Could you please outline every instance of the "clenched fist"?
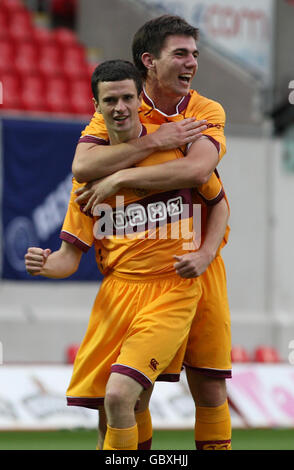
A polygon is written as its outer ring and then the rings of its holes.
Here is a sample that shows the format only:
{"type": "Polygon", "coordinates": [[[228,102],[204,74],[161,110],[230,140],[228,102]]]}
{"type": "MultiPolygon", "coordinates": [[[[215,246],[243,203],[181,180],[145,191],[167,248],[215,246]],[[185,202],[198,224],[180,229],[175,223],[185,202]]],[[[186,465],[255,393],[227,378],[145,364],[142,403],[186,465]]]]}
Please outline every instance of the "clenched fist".
{"type": "Polygon", "coordinates": [[[52,251],[48,248],[44,250],[44,249],[36,247],[29,247],[25,256],[25,261],[26,271],[30,274],[34,276],[35,275],[39,275],[41,272],[47,260],[47,259],[51,252],[52,251]]]}

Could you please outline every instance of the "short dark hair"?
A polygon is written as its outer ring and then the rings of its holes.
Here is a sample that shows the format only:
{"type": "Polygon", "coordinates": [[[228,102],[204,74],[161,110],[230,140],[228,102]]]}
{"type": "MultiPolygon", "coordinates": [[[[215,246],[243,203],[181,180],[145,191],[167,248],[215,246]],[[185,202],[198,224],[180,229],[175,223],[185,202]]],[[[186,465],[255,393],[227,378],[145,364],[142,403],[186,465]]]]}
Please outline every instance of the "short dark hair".
{"type": "Polygon", "coordinates": [[[98,103],[98,86],[99,82],[106,82],[119,81],[129,79],[133,80],[135,83],[138,95],[139,96],[142,90],[142,78],[139,72],[135,66],[131,62],[123,60],[111,60],[105,61],[98,65],[95,69],[92,75],[91,81],[91,85],[93,96],[98,103]]]}
{"type": "Polygon", "coordinates": [[[147,22],[138,30],[133,39],[132,48],[133,59],[134,63],[140,72],[143,78],[145,79],[147,75],[147,70],[142,62],[141,58],[143,53],[146,52],[153,54],[155,58],[159,58],[166,38],[171,35],[184,35],[193,37],[197,41],[199,34],[199,30],[188,23],[182,18],[178,16],[168,15],[163,15],[147,22]]]}

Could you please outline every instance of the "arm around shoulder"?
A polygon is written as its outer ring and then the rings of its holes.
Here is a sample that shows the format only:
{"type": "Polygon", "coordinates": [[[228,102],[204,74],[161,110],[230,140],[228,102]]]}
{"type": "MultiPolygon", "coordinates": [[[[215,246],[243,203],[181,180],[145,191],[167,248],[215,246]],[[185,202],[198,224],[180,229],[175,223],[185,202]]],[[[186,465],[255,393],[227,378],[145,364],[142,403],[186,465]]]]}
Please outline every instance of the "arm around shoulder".
{"type": "Polygon", "coordinates": [[[93,143],[79,143],[77,146],[72,166],[72,171],[74,176],[79,183],[88,182],[108,176],[122,169],[131,167],[155,151],[156,145],[154,137],[150,134],[140,138],[130,140],[126,142],[114,145],[101,145],[93,143]]]}

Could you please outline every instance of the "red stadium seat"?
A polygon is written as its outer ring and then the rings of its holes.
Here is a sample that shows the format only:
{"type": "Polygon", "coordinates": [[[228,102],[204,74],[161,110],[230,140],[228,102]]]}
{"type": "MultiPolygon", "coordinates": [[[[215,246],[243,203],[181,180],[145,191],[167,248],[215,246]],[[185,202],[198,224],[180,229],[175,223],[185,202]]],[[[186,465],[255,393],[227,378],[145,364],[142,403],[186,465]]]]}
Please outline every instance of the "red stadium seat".
{"type": "Polygon", "coordinates": [[[12,12],[14,13],[9,15],[9,25],[12,27],[16,27],[25,28],[23,27],[29,28],[33,26],[32,16],[30,11],[28,10],[19,10],[21,11],[12,12]]]}
{"type": "Polygon", "coordinates": [[[16,49],[15,60],[15,68],[19,74],[27,74],[38,73],[39,70],[38,65],[38,49],[33,42],[25,42],[18,44],[16,49]]]}
{"type": "Polygon", "coordinates": [[[86,51],[84,47],[80,45],[70,45],[63,48],[62,49],[62,53],[63,59],[75,61],[73,62],[86,62],[87,64],[87,58],[86,51]]]}
{"type": "Polygon", "coordinates": [[[40,47],[40,57],[49,58],[58,62],[61,60],[61,51],[58,45],[54,43],[55,44],[50,44],[40,47]]]}
{"type": "Polygon", "coordinates": [[[5,39],[0,40],[0,73],[8,72],[12,72],[14,69],[14,51],[15,53],[14,45],[9,40],[5,39]]]}
{"type": "Polygon", "coordinates": [[[83,115],[92,116],[95,110],[94,107],[93,102],[90,101],[86,99],[86,97],[80,95],[80,96],[75,97],[77,98],[72,100],[71,101],[72,112],[79,115],[83,115]]]}
{"type": "Polygon", "coordinates": [[[80,64],[69,61],[69,62],[64,61],[62,65],[62,71],[63,75],[67,77],[70,80],[80,79],[84,79],[89,78],[88,73],[88,69],[86,65],[82,63],[80,64]]]}
{"type": "Polygon", "coordinates": [[[5,11],[6,13],[13,14],[19,12],[25,11],[26,9],[22,1],[20,0],[1,0],[0,4],[1,10],[5,11]]]}
{"type": "Polygon", "coordinates": [[[45,85],[42,78],[37,75],[30,75],[22,77],[21,88],[21,97],[23,108],[27,111],[32,111],[49,112],[47,102],[44,97],[45,93],[45,85]]]}
{"type": "Polygon", "coordinates": [[[237,363],[245,363],[250,362],[250,357],[248,353],[245,348],[239,345],[235,345],[237,346],[233,346],[231,352],[231,356],[232,362],[237,363]]]}
{"type": "Polygon", "coordinates": [[[61,64],[61,52],[58,46],[54,44],[51,44],[40,47],[39,52],[39,69],[41,73],[45,76],[55,76],[62,75],[63,71],[61,64]]]}
{"type": "Polygon", "coordinates": [[[73,364],[77,353],[79,348],[79,345],[77,344],[72,344],[68,346],[66,350],[66,363],[69,364],[73,364]]]}
{"type": "Polygon", "coordinates": [[[91,85],[90,81],[87,79],[80,80],[78,79],[70,82],[70,89],[72,96],[77,96],[75,95],[82,94],[83,96],[87,96],[89,100],[92,100],[92,96],[91,85]]]}
{"type": "Polygon", "coordinates": [[[1,109],[5,109],[16,110],[22,109],[22,104],[20,96],[20,84],[18,76],[12,73],[4,73],[0,75],[0,80],[2,83],[3,98],[3,102],[1,105],[1,109]]]}
{"type": "Polygon", "coordinates": [[[86,60],[85,53],[84,49],[80,47],[66,47],[63,52],[62,64],[63,72],[68,78],[70,80],[78,78],[84,78],[84,79],[88,78],[88,65],[86,60]]]}
{"type": "Polygon", "coordinates": [[[257,347],[254,353],[254,360],[255,362],[266,363],[277,363],[281,362],[281,359],[278,352],[275,348],[266,346],[261,346],[257,347]]]}
{"type": "Polygon", "coordinates": [[[45,83],[45,92],[47,103],[48,108],[50,112],[57,113],[72,113],[72,110],[69,97],[70,97],[69,89],[67,79],[57,77],[53,78],[47,79],[45,83]]]}
{"type": "Polygon", "coordinates": [[[70,81],[70,96],[71,106],[74,113],[84,115],[92,115],[94,112],[94,104],[93,106],[91,87],[89,79],[83,80],[76,80],[70,81]]]}
{"type": "MultiPolygon", "coordinates": [[[[6,12],[0,9],[0,38],[6,39],[9,35],[9,31],[8,24],[9,18],[6,12]]],[[[1,9],[1,5],[0,3],[0,7],[1,9]]]]}
{"type": "Polygon", "coordinates": [[[21,12],[17,12],[12,15],[10,15],[8,28],[10,37],[15,41],[21,42],[26,41],[30,41],[32,37],[33,27],[32,18],[30,12],[26,11],[21,12]]]}
{"type": "Polygon", "coordinates": [[[53,45],[55,44],[55,40],[51,30],[50,30],[46,28],[36,27],[33,31],[33,35],[32,39],[38,47],[44,46],[53,45]]]}
{"type": "Polygon", "coordinates": [[[8,33],[11,39],[15,42],[19,42],[31,41],[31,40],[33,33],[33,29],[32,27],[28,27],[24,26],[26,27],[16,27],[18,28],[9,27],[9,31],[8,33]]]}
{"type": "Polygon", "coordinates": [[[75,32],[70,29],[66,28],[56,28],[53,32],[54,37],[57,43],[58,42],[61,46],[65,47],[71,45],[75,45],[79,42],[75,32]]]}

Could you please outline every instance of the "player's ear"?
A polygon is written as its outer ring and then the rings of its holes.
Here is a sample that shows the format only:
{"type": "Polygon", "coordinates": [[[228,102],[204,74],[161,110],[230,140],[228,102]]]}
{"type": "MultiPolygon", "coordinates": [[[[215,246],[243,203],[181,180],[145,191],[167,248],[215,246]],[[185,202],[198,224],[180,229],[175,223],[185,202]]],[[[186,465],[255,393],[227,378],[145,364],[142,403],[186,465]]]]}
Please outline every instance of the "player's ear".
{"type": "Polygon", "coordinates": [[[155,65],[154,64],[154,56],[151,54],[147,52],[146,52],[142,54],[141,59],[142,62],[144,66],[148,69],[153,69],[155,65]]]}
{"type": "Polygon", "coordinates": [[[100,109],[98,101],[94,98],[92,99],[94,104],[94,108],[96,112],[100,113],[100,109]]]}

